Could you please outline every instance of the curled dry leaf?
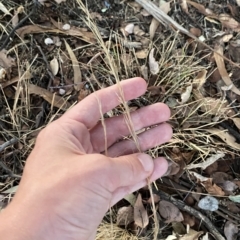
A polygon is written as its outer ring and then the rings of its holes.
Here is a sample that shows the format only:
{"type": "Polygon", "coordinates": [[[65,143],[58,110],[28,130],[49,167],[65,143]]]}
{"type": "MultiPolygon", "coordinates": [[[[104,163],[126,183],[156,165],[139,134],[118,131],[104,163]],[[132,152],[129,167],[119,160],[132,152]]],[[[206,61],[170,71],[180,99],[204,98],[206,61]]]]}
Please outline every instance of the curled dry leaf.
{"type": "Polygon", "coordinates": [[[219,203],[217,199],[211,196],[207,196],[203,198],[198,202],[198,207],[204,210],[212,211],[216,211],[218,209],[219,203]]]}
{"type": "Polygon", "coordinates": [[[127,206],[129,207],[123,207],[119,208],[118,212],[117,213],[117,225],[121,225],[126,226],[130,223],[134,221],[134,216],[133,218],[134,211],[132,206],[127,206]]]}
{"type": "Polygon", "coordinates": [[[222,24],[224,27],[229,28],[237,32],[239,32],[240,30],[240,24],[233,18],[229,15],[227,14],[220,14],[218,20],[219,18],[219,20],[222,24]]]}
{"type": "Polygon", "coordinates": [[[5,50],[1,50],[3,51],[0,51],[0,66],[5,69],[11,68],[11,67],[15,65],[15,60],[12,58],[6,55],[6,51],[5,50]]]}
{"type": "Polygon", "coordinates": [[[56,76],[59,70],[59,65],[58,61],[55,57],[50,61],[50,65],[51,71],[54,76],[56,76]]]}
{"type": "Polygon", "coordinates": [[[154,48],[150,51],[149,56],[149,67],[151,74],[155,75],[158,74],[159,70],[159,63],[155,60],[154,55],[154,51],[155,49],[154,48]]]}
{"type": "Polygon", "coordinates": [[[42,97],[48,102],[54,106],[61,109],[66,110],[70,107],[70,104],[63,98],[43,88],[37,86],[33,84],[28,84],[28,93],[30,94],[34,94],[38,95],[42,97]]]}
{"type": "Polygon", "coordinates": [[[135,224],[141,228],[145,228],[149,223],[149,218],[146,210],[144,206],[143,205],[141,194],[139,194],[135,203],[134,208],[134,218],[135,224]]]}
{"type": "Polygon", "coordinates": [[[83,83],[82,85],[82,76],[79,64],[77,59],[74,53],[69,44],[65,41],[66,48],[71,59],[73,67],[74,75],[74,87],[76,91],[79,91],[82,87],[83,83]]]}
{"type": "Polygon", "coordinates": [[[213,13],[211,10],[207,9],[201,4],[197,3],[193,1],[189,1],[187,0],[187,3],[191,5],[196,8],[199,12],[206,16],[214,14],[213,13]]]}
{"type": "Polygon", "coordinates": [[[212,129],[208,129],[204,130],[212,134],[217,136],[223,140],[226,144],[234,149],[239,150],[240,148],[240,144],[237,143],[235,138],[227,132],[216,128],[210,128],[212,129]]]}
{"type": "Polygon", "coordinates": [[[232,85],[231,91],[232,91],[237,94],[240,95],[240,92],[235,85],[234,86],[226,70],[224,60],[222,56],[223,56],[223,48],[222,44],[216,44],[214,50],[215,48],[214,56],[219,72],[222,78],[222,79],[227,86],[232,85]]]}
{"type": "Polygon", "coordinates": [[[206,79],[207,71],[204,69],[199,72],[198,73],[196,77],[194,78],[193,83],[193,87],[198,89],[199,90],[200,90],[206,81],[206,79]]]}
{"type": "Polygon", "coordinates": [[[237,128],[240,130],[240,118],[232,118],[233,121],[237,128]]]}
{"type": "Polygon", "coordinates": [[[226,195],[225,194],[221,188],[216,185],[216,184],[212,182],[212,178],[208,178],[201,175],[195,172],[189,171],[189,173],[190,173],[198,179],[196,180],[199,180],[201,184],[206,190],[209,193],[213,195],[222,196],[226,195]]]}
{"type": "Polygon", "coordinates": [[[175,205],[170,202],[163,200],[159,202],[159,212],[161,216],[165,219],[166,219],[165,223],[178,222],[182,222],[184,220],[183,217],[182,213],[180,211],[175,205]]]}
{"type": "Polygon", "coordinates": [[[135,25],[133,31],[134,35],[139,36],[144,36],[145,34],[145,32],[138,26],[140,25],[136,25],[136,27],[135,25]]]}
{"type": "Polygon", "coordinates": [[[202,168],[203,170],[207,168],[209,166],[215,162],[219,159],[224,157],[226,155],[222,152],[219,152],[217,153],[206,159],[207,160],[197,164],[191,164],[185,167],[187,168],[184,169],[186,169],[190,170],[188,169],[198,168],[202,168]]]}
{"type": "Polygon", "coordinates": [[[152,41],[153,37],[154,39],[155,33],[157,29],[160,24],[160,22],[154,18],[153,18],[150,25],[149,30],[150,38],[152,41]]]}
{"type": "Polygon", "coordinates": [[[233,223],[229,221],[227,221],[224,227],[224,233],[227,239],[228,240],[236,240],[237,238],[239,229],[238,229],[237,225],[236,225],[233,223]]]}
{"type": "Polygon", "coordinates": [[[183,104],[187,102],[188,101],[190,97],[192,92],[192,87],[193,89],[192,85],[188,85],[190,86],[187,86],[185,90],[181,95],[181,101],[178,101],[179,104],[183,104]]]}

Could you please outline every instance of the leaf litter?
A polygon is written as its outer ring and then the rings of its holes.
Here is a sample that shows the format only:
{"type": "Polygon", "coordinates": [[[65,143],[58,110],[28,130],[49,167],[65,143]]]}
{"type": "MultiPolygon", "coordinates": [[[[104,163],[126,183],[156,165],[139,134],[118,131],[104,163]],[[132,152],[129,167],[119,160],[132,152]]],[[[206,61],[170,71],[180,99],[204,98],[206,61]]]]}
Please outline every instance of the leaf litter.
{"type": "MultiPolygon", "coordinates": [[[[38,13],[28,17],[21,25],[17,25],[33,8],[32,1],[26,1],[20,5],[17,1],[4,0],[0,3],[1,31],[0,47],[15,26],[16,32],[0,52],[0,125],[4,130],[0,135],[0,144],[6,144],[10,138],[9,132],[14,132],[21,143],[6,147],[1,153],[5,164],[14,174],[21,175],[24,164],[14,161],[16,157],[24,163],[27,154],[33,146],[38,132],[51,121],[59,117],[73,105],[85,98],[93,91],[114,84],[116,75],[123,79],[138,76],[144,77],[148,85],[148,90],[144,96],[129,102],[129,107],[133,110],[158,102],[165,102],[170,106],[172,115],[170,122],[174,130],[174,138],[162,147],[157,146],[147,152],[154,157],[166,156],[171,164],[168,171],[161,180],[156,181],[155,186],[162,191],[180,200],[189,208],[199,211],[199,204],[203,202],[201,212],[210,219],[219,219],[212,224],[223,233],[228,240],[236,236],[229,233],[235,231],[232,224],[240,223],[237,213],[239,209],[239,151],[240,147],[239,94],[239,33],[240,26],[237,14],[240,1],[209,2],[205,1],[161,1],[154,3],[155,10],[159,9],[170,17],[172,23],[178,23],[193,35],[178,33],[184,32],[175,25],[160,19],[147,7],[147,1],[137,1],[109,2],[107,6],[100,0],[88,1],[89,17],[76,0],[62,1],[39,1],[38,13]],[[206,199],[214,198],[218,205],[218,209],[209,215],[210,208],[206,199]],[[18,117],[11,116],[13,109],[18,117]],[[91,21],[95,29],[88,27],[91,21]],[[108,53],[112,58],[106,58],[108,53]],[[114,63],[114,71],[111,67],[114,63]],[[225,224],[228,220],[231,224],[225,224]]],[[[155,195],[154,199],[161,228],[161,239],[199,239],[209,239],[208,231],[218,240],[222,238],[216,232],[212,233],[207,224],[203,229],[197,217],[193,214],[182,211],[179,205],[155,195]],[[174,218],[183,228],[181,234],[175,231],[174,218]]],[[[153,208],[148,189],[144,188],[138,192],[132,193],[114,207],[116,214],[113,219],[123,228],[127,228],[140,238],[154,235],[153,208]]],[[[10,176],[6,169],[0,168],[1,176],[0,185],[2,189],[0,193],[4,195],[3,202],[7,197],[12,198],[12,193],[6,190],[18,185],[18,179],[10,176]]],[[[116,107],[109,116],[117,116],[123,113],[123,108],[116,107]]]]}

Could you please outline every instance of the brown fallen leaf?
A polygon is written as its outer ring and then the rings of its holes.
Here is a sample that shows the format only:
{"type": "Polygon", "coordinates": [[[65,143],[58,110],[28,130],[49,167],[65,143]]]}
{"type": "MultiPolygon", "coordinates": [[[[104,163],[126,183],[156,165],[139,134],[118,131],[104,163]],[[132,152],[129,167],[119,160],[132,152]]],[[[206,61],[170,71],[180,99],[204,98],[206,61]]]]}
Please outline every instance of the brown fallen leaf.
{"type": "Polygon", "coordinates": [[[45,89],[37,86],[33,84],[28,84],[28,93],[31,94],[35,94],[40,96],[44,98],[44,99],[55,107],[62,109],[66,111],[70,106],[70,104],[63,98],[53,93],[52,93],[45,89]]]}
{"type": "Polygon", "coordinates": [[[237,143],[235,138],[226,131],[221,130],[216,128],[210,128],[212,129],[208,129],[204,130],[212,134],[217,136],[223,140],[226,144],[234,149],[238,150],[238,152],[240,148],[240,144],[237,143]]]}
{"type": "Polygon", "coordinates": [[[203,233],[202,231],[198,232],[192,229],[189,229],[188,233],[183,236],[180,237],[179,240],[199,240],[199,238],[203,233]]]}
{"type": "Polygon", "coordinates": [[[228,240],[236,240],[237,238],[238,233],[239,229],[238,229],[237,225],[236,225],[233,223],[229,221],[227,221],[224,227],[224,233],[227,239],[228,240]]]}
{"type": "Polygon", "coordinates": [[[230,15],[226,14],[220,14],[218,18],[220,22],[221,22],[224,27],[229,28],[237,32],[239,32],[240,30],[240,23],[238,22],[233,18],[230,15]]]}
{"type": "Polygon", "coordinates": [[[237,94],[240,95],[240,92],[238,88],[234,85],[229,76],[225,67],[225,65],[223,57],[220,57],[224,55],[223,50],[223,46],[221,42],[220,44],[216,44],[214,48],[215,52],[214,53],[214,57],[220,74],[224,83],[228,86],[232,85],[231,90],[232,91],[237,94]]]}
{"type": "Polygon", "coordinates": [[[232,118],[232,120],[238,129],[240,130],[240,118],[232,118]]]}
{"type": "Polygon", "coordinates": [[[213,13],[210,9],[206,9],[203,5],[192,1],[187,0],[187,3],[191,5],[196,8],[199,12],[206,16],[211,15],[213,15],[213,13]]]}
{"type": "Polygon", "coordinates": [[[6,50],[1,50],[0,53],[0,66],[4,68],[4,69],[8,69],[15,65],[15,60],[12,58],[8,56],[7,57],[6,50]]]}
{"type": "Polygon", "coordinates": [[[39,33],[59,33],[72,36],[77,36],[83,40],[89,43],[96,43],[96,40],[92,32],[88,32],[84,29],[75,27],[71,27],[71,29],[67,30],[63,30],[60,28],[56,28],[55,26],[49,27],[38,25],[26,25],[16,30],[17,34],[23,39],[26,34],[39,33]]]}
{"type": "Polygon", "coordinates": [[[119,209],[117,213],[117,225],[127,226],[130,223],[134,221],[134,216],[133,218],[134,211],[132,206],[126,206],[128,207],[123,207],[119,208],[119,209]]]}
{"type": "Polygon", "coordinates": [[[161,216],[165,219],[166,219],[165,223],[178,222],[182,222],[184,219],[182,214],[178,208],[173,204],[170,202],[163,200],[159,202],[159,212],[161,216]]]}
{"type": "Polygon", "coordinates": [[[77,59],[73,51],[70,46],[66,41],[67,40],[63,40],[65,41],[66,48],[71,59],[74,73],[74,87],[76,91],[79,91],[82,87],[83,83],[82,85],[82,76],[79,64],[77,59]]]}
{"type": "Polygon", "coordinates": [[[141,194],[139,194],[136,201],[134,205],[134,218],[135,224],[141,228],[145,228],[149,223],[149,219],[148,214],[146,210],[143,205],[142,198],[141,194]]]}
{"type": "Polygon", "coordinates": [[[149,30],[150,38],[152,41],[153,37],[154,39],[155,33],[157,29],[160,24],[160,22],[154,18],[153,18],[150,25],[149,30]]]}
{"type": "Polygon", "coordinates": [[[195,172],[190,171],[188,172],[192,174],[192,175],[196,177],[196,178],[206,190],[206,191],[212,195],[222,196],[226,195],[225,194],[221,188],[219,187],[214,183],[213,184],[213,179],[211,178],[204,177],[201,175],[195,172]]]}

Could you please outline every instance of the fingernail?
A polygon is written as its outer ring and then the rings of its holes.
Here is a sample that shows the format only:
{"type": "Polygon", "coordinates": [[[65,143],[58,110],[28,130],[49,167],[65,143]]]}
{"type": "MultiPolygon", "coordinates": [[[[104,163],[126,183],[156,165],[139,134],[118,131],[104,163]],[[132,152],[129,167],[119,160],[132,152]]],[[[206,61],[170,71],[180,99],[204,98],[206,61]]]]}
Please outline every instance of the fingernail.
{"type": "Polygon", "coordinates": [[[138,154],[138,156],[137,156],[145,171],[148,172],[153,171],[153,160],[149,155],[141,153],[142,154],[138,154]]]}

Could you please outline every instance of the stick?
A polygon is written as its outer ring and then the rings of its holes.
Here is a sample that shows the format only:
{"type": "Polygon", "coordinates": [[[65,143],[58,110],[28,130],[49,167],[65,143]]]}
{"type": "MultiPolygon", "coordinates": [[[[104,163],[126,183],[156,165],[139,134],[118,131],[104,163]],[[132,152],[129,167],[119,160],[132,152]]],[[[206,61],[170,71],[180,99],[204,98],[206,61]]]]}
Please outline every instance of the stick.
{"type": "Polygon", "coordinates": [[[214,236],[216,240],[225,240],[225,239],[219,232],[209,219],[200,212],[195,209],[191,207],[186,205],[185,203],[180,200],[176,199],[175,198],[160,190],[158,191],[154,190],[154,193],[161,197],[161,199],[163,199],[172,203],[178,207],[180,209],[188,213],[189,213],[202,221],[210,233],[214,236]]]}
{"type": "Polygon", "coordinates": [[[2,152],[5,148],[18,142],[19,141],[15,138],[14,138],[10,139],[10,140],[6,142],[1,145],[0,146],[0,152],[2,152]]]}

